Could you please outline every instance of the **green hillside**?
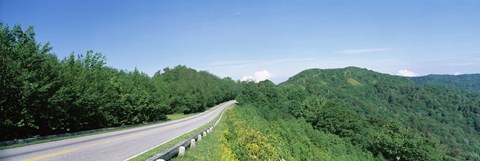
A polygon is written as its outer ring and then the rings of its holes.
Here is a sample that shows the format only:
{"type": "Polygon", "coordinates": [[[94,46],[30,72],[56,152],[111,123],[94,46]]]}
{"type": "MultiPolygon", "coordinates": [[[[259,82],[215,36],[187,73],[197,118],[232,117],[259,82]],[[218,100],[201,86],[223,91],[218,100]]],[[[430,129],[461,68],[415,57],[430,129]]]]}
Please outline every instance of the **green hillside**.
{"type": "MultiPolygon", "coordinates": [[[[394,76],[354,67],[348,67],[343,69],[334,69],[326,70],[314,69],[306,70],[294,76],[287,81],[281,84],[282,87],[289,88],[298,88],[304,90],[309,94],[306,96],[318,96],[334,102],[337,106],[349,109],[367,117],[383,117],[400,123],[407,128],[412,128],[418,134],[427,138],[437,141],[444,150],[445,154],[459,159],[466,160],[470,159],[478,160],[480,152],[480,96],[465,93],[461,90],[441,86],[423,85],[418,85],[414,82],[404,77],[394,76]],[[352,79],[359,83],[352,84],[352,79]]],[[[477,80],[471,82],[478,82],[480,79],[477,80]]]]}
{"type": "Polygon", "coordinates": [[[55,134],[130,124],[135,124],[166,119],[165,115],[173,113],[190,113],[202,111],[215,104],[236,98],[240,105],[227,112],[223,130],[216,145],[211,145],[219,154],[205,154],[215,158],[233,160],[426,160],[480,160],[480,94],[478,90],[479,75],[447,76],[431,76],[412,78],[394,76],[356,67],[350,67],[338,69],[309,69],[299,73],[283,83],[276,85],[268,80],[257,83],[253,82],[236,82],[229,78],[220,78],[212,74],[182,66],[160,70],[151,77],[136,69],[132,71],[120,70],[106,66],[106,58],[99,53],[88,52],[84,55],[74,55],[61,59],[50,52],[51,48],[48,44],[43,45],[35,41],[35,34],[32,27],[24,30],[18,25],[12,28],[0,23],[0,111],[0,140],[8,140],[43,135],[55,134]]]}
{"type": "Polygon", "coordinates": [[[480,92],[480,74],[465,74],[463,75],[430,75],[418,77],[412,77],[411,79],[415,81],[416,83],[420,84],[439,85],[443,85],[455,88],[462,89],[470,91],[480,92]]]}
{"type": "MultiPolygon", "coordinates": [[[[257,84],[252,82],[242,84],[242,90],[237,99],[241,104],[258,106],[258,112],[267,109],[269,114],[261,115],[268,120],[274,112],[278,115],[287,115],[308,122],[313,128],[326,134],[332,134],[341,138],[349,144],[360,148],[367,157],[370,153],[377,160],[433,160],[480,160],[480,96],[466,93],[462,90],[448,87],[427,85],[419,85],[408,78],[379,73],[370,70],[353,67],[339,69],[310,69],[299,73],[280,85],[275,85],[269,81],[264,81],[257,84]]],[[[263,133],[269,137],[269,132],[263,133]]],[[[320,144],[320,147],[329,146],[320,144]]]]}

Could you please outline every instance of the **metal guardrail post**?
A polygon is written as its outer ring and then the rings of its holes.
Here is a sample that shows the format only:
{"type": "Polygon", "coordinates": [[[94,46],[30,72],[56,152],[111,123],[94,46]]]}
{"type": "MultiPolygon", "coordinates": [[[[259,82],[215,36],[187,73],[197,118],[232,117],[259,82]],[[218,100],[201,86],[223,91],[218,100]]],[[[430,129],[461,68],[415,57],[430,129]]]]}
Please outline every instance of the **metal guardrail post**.
{"type": "MultiPolygon", "coordinates": [[[[193,140],[197,140],[197,142],[201,140],[202,138],[206,136],[207,132],[212,130],[214,126],[216,126],[223,116],[223,115],[225,111],[223,110],[221,115],[220,116],[214,124],[209,126],[203,130],[195,134],[191,137],[187,139],[164,151],[163,151],[148,159],[146,160],[148,161],[167,160],[168,160],[176,156],[180,156],[179,152],[182,146],[184,150],[188,147],[193,148],[195,147],[195,141],[191,141],[193,140]],[[193,145],[192,146],[192,147],[189,146],[193,145]]],[[[186,153],[183,151],[183,155],[182,156],[186,153]]],[[[237,103],[236,101],[233,103],[237,103]]]]}

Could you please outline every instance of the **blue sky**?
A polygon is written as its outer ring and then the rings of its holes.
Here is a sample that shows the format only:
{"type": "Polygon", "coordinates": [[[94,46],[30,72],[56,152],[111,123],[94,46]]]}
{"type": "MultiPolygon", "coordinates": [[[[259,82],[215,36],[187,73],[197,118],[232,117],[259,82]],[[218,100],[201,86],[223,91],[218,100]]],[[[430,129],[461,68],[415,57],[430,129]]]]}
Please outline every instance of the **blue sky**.
{"type": "Polygon", "coordinates": [[[161,69],[181,64],[200,70],[205,70],[222,77],[231,77],[235,79],[250,78],[258,79],[268,78],[278,83],[307,68],[334,68],[350,66],[358,66],[385,73],[409,75],[479,73],[480,65],[480,1],[448,0],[365,0],[337,1],[329,0],[307,1],[303,0],[295,1],[268,0],[254,1],[243,0],[195,1],[174,0],[170,1],[103,1],[93,0],[71,1],[50,1],[0,0],[0,21],[9,25],[19,24],[25,28],[31,25],[35,27],[38,42],[52,44],[54,53],[61,59],[73,52],[80,54],[90,50],[104,54],[107,58],[107,65],[120,69],[132,70],[136,67],[140,70],[150,75],[161,69]]]}

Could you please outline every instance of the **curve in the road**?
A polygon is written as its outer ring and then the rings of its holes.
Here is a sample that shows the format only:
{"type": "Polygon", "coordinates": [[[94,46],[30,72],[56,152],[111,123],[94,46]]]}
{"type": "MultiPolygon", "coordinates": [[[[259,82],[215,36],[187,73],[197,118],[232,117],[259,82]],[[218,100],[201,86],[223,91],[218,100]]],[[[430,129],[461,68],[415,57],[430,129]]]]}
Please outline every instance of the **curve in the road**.
{"type": "Polygon", "coordinates": [[[235,101],[228,101],[200,114],[182,119],[160,124],[153,125],[136,128],[108,133],[75,138],[51,142],[4,150],[0,150],[0,160],[25,160],[29,161],[42,160],[125,160],[166,142],[183,134],[198,128],[211,121],[225,108],[235,103],[235,101]]]}

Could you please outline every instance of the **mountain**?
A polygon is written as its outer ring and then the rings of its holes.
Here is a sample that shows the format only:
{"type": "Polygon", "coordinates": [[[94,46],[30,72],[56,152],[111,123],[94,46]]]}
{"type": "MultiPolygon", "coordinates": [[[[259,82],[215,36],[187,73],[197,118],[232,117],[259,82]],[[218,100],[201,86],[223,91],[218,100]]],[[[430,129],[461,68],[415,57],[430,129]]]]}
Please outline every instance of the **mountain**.
{"type": "Polygon", "coordinates": [[[429,76],[410,79],[398,76],[394,76],[356,67],[348,67],[339,69],[310,69],[301,72],[279,85],[288,88],[297,88],[306,91],[308,96],[320,96],[330,100],[340,107],[350,109],[367,117],[385,117],[401,123],[405,126],[413,129],[423,136],[437,140],[446,153],[446,158],[455,158],[463,160],[478,160],[480,152],[480,95],[466,92],[460,89],[477,90],[480,80],[479,75],[445,76],[429,76]],[[431,84],[443,84],[448,86],[435,86],[431,84]]]}
{"type": "Polygon", "coordinates": [[[236,82],[228,78],[220,78],[212,74],[182,66],[161,70],[151,77],[137,70],[131,71],[124,71],[105,66],[105,58],[99,53],[88,52],[84,55],[72,56],[60,60],[52,53],[49,45],[41,45],[35,41],[33,27],[24,31],[17,25],[11,29],[0,22],[0,40],[1,62],[0,107],[1,111],[0,116],[0,140],[8,140],[25,137],[54,134],[130,124],[135,124],[166,119],[165,114],[198,112],[213,104],[236,98],[241,106],[227,113],[226,128],[220,138],[222,154],[231,160],[314,160],[318,159],[327,160],[480,160],[480,93],[471,91],[478,91],[480,79],[478,75],[446,76],[430,76],[411,78],[389,75],[362,68],[352,67],[333,69],[309,69],[301,72],[278,85],[267,80],[258,83],[252,82],[236,82]]]}
{"type": "MultiPolygon", "coordinates": [[[[309,69],[301,72],[278,85],[274,84],[267,80],[257,83],[249,82],[240,84],[242,89],[236,99],[246,108],[253,106],[257,107],[256,112],[249,112],[259,115],[261,119],[248,119],[254,114],[248,114],[243,118],[252,129],[260,121],[253,121],[267,119],[263,128],[253,129],[277,140],[285,139],[291,141],[275,143],[279,145],[288,144],[297,144],[294,135],[311,141],[300,141],[306,144],[317,145],[320,151],[334,151],[338,153],[326,153],[332,156],[345,156],[344,160],[471,160],[480,160],[480,94],[465,91],[459,87],[418,83],[409,78],[381,73],[366,69],[355,67],[334,69],[309,69]],[[286,134],[279,138],[271,133],[279,132],[266,127],[274,127],[282,123],[274,123],[280,118],[286,122],[305,121],[314,129],[322,133],[314,136],[306,136],[299,134],[286,134]],[[318,137],[335,140],[341,138],[343,142],[326,143],[318,140],[318,137]],[[330,149],[324,147],[343,147],[350,147],[350,150],[334,148],[330,149]],[[356,156],[349,156],[347,151],[355,152],[356,156]]],[[[301,126],[301,130],[309,131],[309,127],[298,125],[292,125],[283,129],[298,128],[292,126],[301,126]]],[[[283,148],[285,154],[294,154],[295,150],[289,151],[283,148]]],[[[309,160],[294,155],[293,160],[309,160]]],[[[243,110],[235,110],[240,116],[243,110]]],[[[242,156],[244,151],[235,154],[242,156]]],[[[228,144],[238,144],[233,141],[228,144]]]]}
{"type": "Polygon", "coordinates": [[[441,85],[443,85],[466,90],[471,91],[480,92],[480,74],[465,74],[463,75],[430,75],[418,77],[412,77],[411,79],[417,83],[420,84],[441,85]]]}

